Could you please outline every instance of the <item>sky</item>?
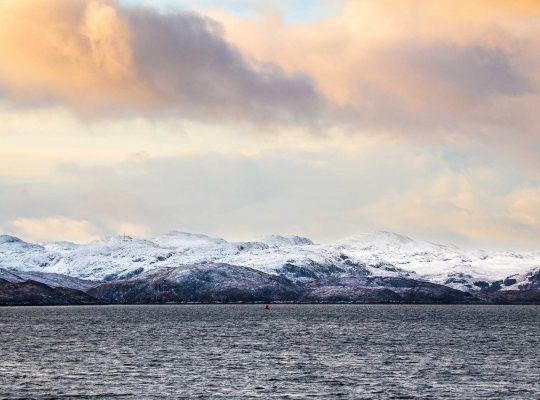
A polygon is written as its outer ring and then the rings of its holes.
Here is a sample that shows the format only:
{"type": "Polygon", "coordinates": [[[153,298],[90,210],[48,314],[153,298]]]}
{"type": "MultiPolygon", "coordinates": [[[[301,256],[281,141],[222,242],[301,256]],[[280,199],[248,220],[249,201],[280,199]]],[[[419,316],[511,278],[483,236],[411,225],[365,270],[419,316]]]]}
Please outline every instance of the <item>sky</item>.
{"type": "Polygon", "coordinates": [[[110,235],[150,236],[174,230],[196,232],[238,240],[254,239],[272,233],[305,235],[321,243],[368,231],[387,230],[428,240],[462,246],[507,249],[540,249],[540,2],[534,0],[454,1],[410,0],[302,0],[280,1],[248,0],[151,0],[0,0],[0,232],[32,241],[63,240],[86,242],[110,235]]]}

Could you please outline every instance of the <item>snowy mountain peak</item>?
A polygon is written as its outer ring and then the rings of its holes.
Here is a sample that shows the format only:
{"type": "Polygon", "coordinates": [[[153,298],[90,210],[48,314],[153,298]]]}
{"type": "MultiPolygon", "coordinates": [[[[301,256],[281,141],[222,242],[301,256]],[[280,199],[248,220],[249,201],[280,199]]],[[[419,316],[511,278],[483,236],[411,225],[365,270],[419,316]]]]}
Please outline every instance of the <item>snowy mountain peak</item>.
{"type": "Polygon", "coordinates": [[[182,238],[186,240],[211,240],[213,239],[209,236],[205,234],[195,233],[186,232],[184,231],[172,230],[165,234],[160,236],[165,236],[178,238],[182,238]]]}
{"type": "Polygon", "coordinates": [[[17,273],[26,272],[53,273],[97,281],[106,281],[130,278],[149,271],[205,263],[220,263],[251,268],[271,275],[282,274],[293,279],[313,279],[328,274],[380,277],[417,277],[432,282],[467,291],[479,290],[492,282],[505,281],[506,287],[529,285],[540,264],[540,252],[517,253],[511,252],[467,251],[456,247],[440,245],[390,232],[375,232],[356,235],[333,244],[315,244],[308,238],[297,236],[270,235],[261,241],[231,242],[221,238],[214,238],[207,235],[174,231],[149,239],[120,236],[111,237],[87,244],[77,244],[66,242],[52,242],[41,245],[27,243],[12,236],[0,235],[0,268],[17,273]],[[504,281],[512,275],[516,277],[504,281]]]}
{"type": "Polygon", "coordinates": [[[353,235],[348,237],[344,239],[345,242],[361,244],[364,243],[368,244],[387,245],[392,245],[400,247],[404,245],[408,245],[415,242],[413,239],[407,236],[400,234],[391,232],[383,231],[376,231],[372,232],[367,232],[353,235]]]}
{"type": "Polygon", "coordinates": [[[44,242],[40,244],[47,250],[52,251],[67,252],[72,251],[84,245],[81,245],[73,242],[65,241],[56,241],[52,242],[44,242]]]}
{"type": "Polygon", "coordinates": [[[313,241],[308,238],[294,235],[287,236],[275,235],[268,235],[260,241],[271,246],[282,247],[293,246],[297,246],[314,245],[313,241]]]}
{"type": "Polygon", "coordinates": [[[146,246],[144,245],[154,246],[155,244],[150,241],[146,239],[140,238],[124,235],[119,235],[117,236],[112,236],[97,240],[88,244],[91,246],[97,246],[104,245],[117,247],[128,246],[146,246]]]}
{"type": "Polygon", "coordinates": [[[14,236],[8,235],[0,235],[0,244],[13,243],[24,243],[22,240],[14,236]]]}
{"type": "Polygon", "coordinates": [[[382,231],[374,231],[376,232],[371,232],[354,235],[346,238],[339,243],[350,246],[360,250],[364,250],[373,249],[391,251],[411,251],[415,252],[436,251],[448,250],[449,251],[455,251],[459,250],[457,247],[437,244],[426,241],[413,239],[405,235],[392,232],[382,231]]]}
{"type": "Polygon", "coordinates": [[[205,247],[213,246],[220,245],[218,246],[226,245],[228,242],[224,239],[211,237],[207,235],[178,231],[174,230],[165,234],[154,237],[152,241],[164,247],[171,248],[205,247]]]}

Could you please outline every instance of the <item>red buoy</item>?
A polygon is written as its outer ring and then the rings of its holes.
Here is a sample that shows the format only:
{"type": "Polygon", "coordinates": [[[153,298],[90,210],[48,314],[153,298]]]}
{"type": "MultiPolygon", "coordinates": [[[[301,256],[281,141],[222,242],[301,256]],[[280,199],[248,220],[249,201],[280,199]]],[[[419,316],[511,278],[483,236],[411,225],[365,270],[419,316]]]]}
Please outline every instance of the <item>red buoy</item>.
{"type": "Polygon", "coordinates": [[[270,308],[269,304],[265,304],[264,309],[266,310],[270,310],[270,308]]]}

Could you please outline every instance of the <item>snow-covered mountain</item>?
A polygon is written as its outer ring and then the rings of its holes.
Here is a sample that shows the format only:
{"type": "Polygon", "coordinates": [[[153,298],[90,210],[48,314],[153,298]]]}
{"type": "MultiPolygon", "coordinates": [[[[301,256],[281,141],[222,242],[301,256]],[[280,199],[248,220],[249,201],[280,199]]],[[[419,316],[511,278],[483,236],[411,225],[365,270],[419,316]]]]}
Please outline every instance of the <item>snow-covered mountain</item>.
{"type": "MultiPolygon", "coordinates": [[[[87,244],[78,244],[67,242],[56,242],[32,244],[11,236],[0,236],[0,266],[6,277],[9,273],[19,276],[32,276],[34,280],[54,282],[64,276],[90,281],[107,282],[128,279],[155,271],[189,265],[212,263],[246,267],[271,275],[278,275],[298,283],[306,283],[329,276],[399,278],[419,280],[443,285],[463,291],[476,291],[482,289],[518,289],[529,282],[528,278],[540,270],[540,252],[523,252],[467,251],[454,246],[436,244],[389,232],[377,232],[356,235],[331,244],[316,244],[306,237],[272,235],[258,241],[246,242],[233,242],[204,235],[173,231],[166,234],[147,239],[125,236],[111,237],[87,244]],[[48,278],[45,274],[57,274],[48,278]]],[[[73,281],[84,286],[84,281],[73,281]]]]}
{"type": "Polygon", "coordinates": [[[499,281],[503,281],[508,277],[514,275],[523,275],[531,272],[540,269],[540,251],[523,252],[503,251],[466,250],[450,245],[443,245],[415,239],[399,234],[387,232],[373,232],[354,236],[341,241],[332,247],[341,249],[346,253],[369,264],[382,260],[407,271],[413,271],[425,280],[435,283],[446,285],[461,290],[468,291],[481,290],[487,284],[499,281]]]}

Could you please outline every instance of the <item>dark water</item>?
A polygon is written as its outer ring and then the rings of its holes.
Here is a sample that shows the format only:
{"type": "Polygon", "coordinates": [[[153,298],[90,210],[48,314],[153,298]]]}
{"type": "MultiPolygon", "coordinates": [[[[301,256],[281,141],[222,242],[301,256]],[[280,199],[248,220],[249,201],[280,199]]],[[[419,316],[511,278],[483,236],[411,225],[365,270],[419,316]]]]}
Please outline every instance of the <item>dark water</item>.
{"type": "Polygon", "coordinates": [[[0,398],[214,398],[462,398],[540,398],[540,306],[434,306],[274,305],[270,312],[264,312],[261,305],[136,306],[0,308],[0,398]]]}

